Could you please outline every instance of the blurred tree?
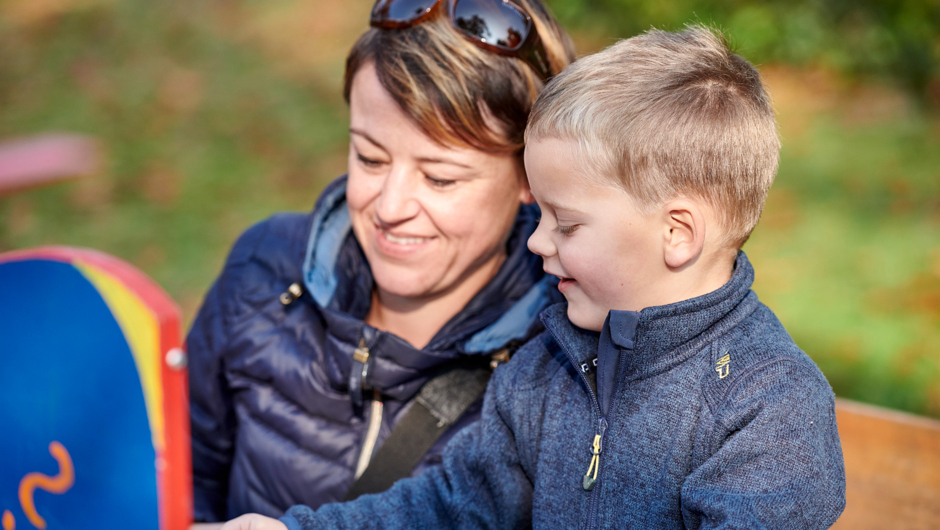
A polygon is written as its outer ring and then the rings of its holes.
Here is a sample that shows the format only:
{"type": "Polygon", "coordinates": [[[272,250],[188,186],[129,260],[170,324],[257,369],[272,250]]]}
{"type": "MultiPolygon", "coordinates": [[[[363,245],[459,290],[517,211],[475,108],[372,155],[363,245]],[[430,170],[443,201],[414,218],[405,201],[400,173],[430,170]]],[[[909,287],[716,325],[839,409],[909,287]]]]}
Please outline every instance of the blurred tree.
{"type": "Polygon", "coordinates": [[[754,62],[783,62],[802,66],[817,65],[833,69],[852,78],[875,76],[891,80],[909,91],[922,102],[940,106],[940,0],[767,0],[760,2],[735,0],[547,0],[557,15],[569,27],[615,37],[634,35],[651,27],[673,30],[689,23],[702,22],[728,31],[739,50],[754,62]]]}

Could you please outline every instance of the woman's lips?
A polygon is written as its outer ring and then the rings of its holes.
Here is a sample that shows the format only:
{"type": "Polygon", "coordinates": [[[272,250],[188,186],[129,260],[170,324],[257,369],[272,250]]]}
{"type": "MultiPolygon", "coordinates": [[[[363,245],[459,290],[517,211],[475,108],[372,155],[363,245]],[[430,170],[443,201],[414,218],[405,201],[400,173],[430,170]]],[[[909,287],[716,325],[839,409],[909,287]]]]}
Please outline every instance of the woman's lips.
{"type": "Polygon", "coordinates": [[[425,237],[408,234],[394,234],[375,226],[375,238],[376,244],[380,252],[391,257],[406,257],[423,250],[434,237],[425,237]]]}

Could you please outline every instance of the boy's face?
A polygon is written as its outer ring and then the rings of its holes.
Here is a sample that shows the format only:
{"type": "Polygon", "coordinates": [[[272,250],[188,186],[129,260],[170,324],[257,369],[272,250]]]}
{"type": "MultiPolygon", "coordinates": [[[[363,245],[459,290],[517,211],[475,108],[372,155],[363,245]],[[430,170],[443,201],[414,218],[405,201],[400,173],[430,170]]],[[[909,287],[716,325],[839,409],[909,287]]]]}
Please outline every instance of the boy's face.
{"type": "Polygon", "coordinates": [[[579,154],[576,142],[568,140],[547,139],[528,143],[525,152],[525,164],[531,189],[541,209],[541,219],[537,229],[528,241],[529,250],[543,257],[545,271],[560,278],[559,289],[568,301],[568,317],[576,325],[585,329],[600,331],[610,309],[638,311],[655,303],[655,286],[663,277],[666,268],[663,257],[663,226],[657,214],[645,215],[636,209],[630,197],[613,182],[608,183],[588,174],[588,166],[579,154]]]}

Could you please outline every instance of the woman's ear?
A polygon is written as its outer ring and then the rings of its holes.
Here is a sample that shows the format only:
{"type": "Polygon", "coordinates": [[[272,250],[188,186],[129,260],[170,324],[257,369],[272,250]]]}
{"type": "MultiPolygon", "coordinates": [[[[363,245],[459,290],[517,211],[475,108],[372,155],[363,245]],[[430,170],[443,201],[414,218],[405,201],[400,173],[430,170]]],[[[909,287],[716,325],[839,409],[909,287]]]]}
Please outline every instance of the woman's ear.
{"type": "Polygon", "coordinates": [[[530,188],[526,173],[523,166],[523,170],[521,172],[520,192],[519,199],[522,204],[531,204],[535,202],[534,196],[531,192],[531,188],[530,188]]]}
{"type": "Polygon", "coordinates": [[[701,207],[694,201],[686,199],[679,199],[668,202],[663,208],[664,260],[669,269],[680,269],[695,262],[702,251],[704,245],[706,230],[705,216],[701,207]]]}
{"type": "Polygon", "coordinates": [[[520,192],[520,199],[521,203],[526,204],[531,204],[535,202],[535,199],[527,183],[526,183],[523,188],[520,192]]]}

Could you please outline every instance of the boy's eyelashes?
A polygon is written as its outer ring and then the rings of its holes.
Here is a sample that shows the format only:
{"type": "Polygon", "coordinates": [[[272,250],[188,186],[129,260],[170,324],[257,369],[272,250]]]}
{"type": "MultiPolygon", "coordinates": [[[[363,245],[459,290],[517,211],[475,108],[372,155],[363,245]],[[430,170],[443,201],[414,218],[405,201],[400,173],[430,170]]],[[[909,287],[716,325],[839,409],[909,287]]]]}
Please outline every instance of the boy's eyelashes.
{"type": "MultiPolygon", "coordinates": [[[[563,235],[569,235],[575,231],[580,226],[576,224],[567,226],[557,225],[553,230],[554,232],[559,233],[563,235]]],[[[535,224],[540,225],[542,221],[542,217],[538,217],[535,224]]]]}
{"type": "Polygon", "coordinates": [[[579,225],[575,225],[563,226],[559,225],[554,228],[554,231],[563,235],[569,235],[573,233],[577,229],[579,225]]]}

